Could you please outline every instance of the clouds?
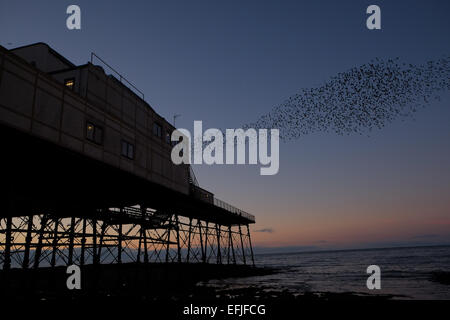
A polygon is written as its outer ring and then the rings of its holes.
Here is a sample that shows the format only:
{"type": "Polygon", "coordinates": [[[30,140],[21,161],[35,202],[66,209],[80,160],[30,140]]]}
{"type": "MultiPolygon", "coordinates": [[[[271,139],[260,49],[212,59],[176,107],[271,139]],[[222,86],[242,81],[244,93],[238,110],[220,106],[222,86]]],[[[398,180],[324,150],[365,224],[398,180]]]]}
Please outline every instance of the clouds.
{"type": "Polygon", "coordinates": [[[412,239],[434,239],[439,237],[439,235],[437,234],[425,234],[421,235],[417,235],[412,237],[412,239]]]}
{"type": "Polygon", "coordinates": [[[307,252],[320,250],[320,248],[315,246],[292,246],[270,247],[266,247],[254,246],[253,250],[255,254],[273,254],[288,253],[307,252]]]}
{"type": "Polygon", "coordinates": [[[272,233],[275,231],[271,228],[264,228],[262,229],[252,231],[255,232],[268,233],[272,233]]]}

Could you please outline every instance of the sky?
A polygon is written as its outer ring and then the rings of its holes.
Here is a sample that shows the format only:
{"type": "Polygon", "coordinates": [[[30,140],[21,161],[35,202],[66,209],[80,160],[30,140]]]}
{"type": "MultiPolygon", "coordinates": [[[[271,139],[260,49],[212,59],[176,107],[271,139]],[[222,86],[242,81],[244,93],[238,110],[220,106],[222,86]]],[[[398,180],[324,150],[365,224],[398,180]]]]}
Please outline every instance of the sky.
{"type": "MultiPolygon", "coordinates": [[[[175,126],[192,129],[194,120],[202,120],[205,128],[238,128],[266,113],[300,90],[319,86],[338,73],[368,62],[377,57],[388,59],[397,57],[409,63],[420,64],[449,54],[450,2],[441,1],[266,1],[11,1],[0,0],[0,46],[12,48],[36,42],[45,42],[77,65],[86,63],[94,51],[145,93],[146,99],[156,111],[171,122],[174,114],[180,114],[175,126]],[[366,7],[376,3],[381,9],[382,30],[367,30],[366,25],[366,7]],[[75,3],[81,7],[81,30],[67,30],[66,25],[66,7],[75,3]]],[[[255,215],[257,223],[252,228],[253,244],[258,247],[341,248],[450,243],[450,127],[449,92],[442,92],[440,101],[434,101],[411,119],[395,121],[382,130],[376,130],[367,135],[338,135],[331,133],[314,133],[280,145],[280,171],[275,176],[259,176],[259,166],[219,166],[195,165],[194,170],[201,186],[214,192],[216,196],[255,215]]]]}

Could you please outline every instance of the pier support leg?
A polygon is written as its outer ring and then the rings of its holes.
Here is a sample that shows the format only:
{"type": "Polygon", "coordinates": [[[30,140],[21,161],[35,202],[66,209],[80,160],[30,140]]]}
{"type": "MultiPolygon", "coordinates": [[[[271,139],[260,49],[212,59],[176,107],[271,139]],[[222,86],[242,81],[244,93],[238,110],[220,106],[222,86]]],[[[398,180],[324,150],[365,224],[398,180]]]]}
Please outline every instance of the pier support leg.
{"type": "Polygon", "coordinates": [[[143,238],[144,254],[144,263],[149,263],[148,251],[147,240],[147,230],[144,226],[143,234],[143,238]]]}
{"type": "Polygon", "coordinates": [[[72,216],[71,219],[69,235],[69,242],[68,261],[68,265],[72,265],[73,264],[73,260],[74,242],[74,232],[75,228],[76,220],[74,216],[72,216]]]}
{"type": "Polygon", "coordinates": [[[143,236],[142,231],[142,226],[140,226],[139,234],[138,247],[137,251],[136,262],[139,263],[141,262],[141,254],[142,240],[143,236]]]}
{"type": "Polygon", "coordinates": [[[247,232],[249,244],[251,255],[252,265],[255,266],[254,260],[254,256],[253,251],[251,239],[249,227],[248,223],[247,225],[247,232]]]}
{"type": "Polygon", "coordinates": [[[104,237],[107,227],[107,222],[105,221],[103,221],[101,229],[100,237],[99,242],[97,258],[97,263],[99,264],[101,261],[102,248],[103,248],[104,237]]]}
{"type": "Polygon", "coordinates": [[[120,265],[122,262],[122,228],[122,224],[119,224],[118,229],[118,246],[117,261],[120,265]]]}
{"type": "Polygon", "coordinates": [[[144,263],[148,263],[149,261],[148,256],[147,237],[147,230],[145,226],[147,213],[147,207],[143,205],[141,205],[141,210],[142,220],[140,236],[139,254],[140,254],[140,250],[141,244],[143,244],[144,252],[144,263]]]}
{"type": "Polygon", "coordinates": [[[208,222],[205,222],[205,246],[204,244],[205,250],[205,257],[204,261],[206,264],[209,260],[208,253],[208,237],[209,233],[208,222]]]}
{"type": "Polygon", "coordinates": [[[26,270],[29,266],[29,262],[30,250],[32,238],[33,219],[33,215],[29,215],[28,218],[27,231],[25,239],[25,244],[24,257],[22,263],[22,268],[26,270]]]}
{"type": "Polygon", "coordinates": [[[221,264],[222,263],[221,254],[221,247],[220,243],[221,239],[221,232],[220,230],[221,226],[216,223],[215,228],[216,228],[217,244],[217,260],[217,264],[221,264]]]}
{"type": "Polygon", "coordinates": [[[98,260],[97,255],[97,218],[93,218],[92,221],[92,243],[93,259],[93,263],[94,265],[97,264],[98,260]]]}
{"type": "Polygon", "coordinates": [[[41,218],[41,224],[40,228],[38,241],[35,252],[34,263],[34,269],[37,269],[39,266],[42,249],[42,245],[45,229],[47,225],[48,220],[48,216],[47,215],[43,215],[41,218]]]}
{"type": "Polygon", "coordinates": [[[242,251],[243,263],[246,264],[246,260],[244,244],[243,240],[242,233],[241,225],[239,225],[239,231],[241,246],[242,251]]]}
{"type": "MultiPolygon", "coordinates": [[[[229,249],[231,248],[232,255],[233,259],[233,264],[236,264],[236,258],[234,248],[232,232],[231,225],[230,225],[228,230],[229,232],[229,249]]],[[[230,257],[228,254],[228,264],[229,262],[229,257],[230,257]]]]}
{"type": "Polygon", "coordinates": [[[192,225],[192,218],[189,218],[189,222],[188,239],[188,244],[187,253],[186,262],[189,263],[191,247],[191,241],[192,225]]]}
{"type": "Polygon", "coordinates": [[[53,219],[54,223],[54,232],[52,246],[51,266],[51,267],[55,267],[56,263],[56,256],[58,248],[58,229],[60,220],[57,218],[55,218],[53,219]]]}
{"type": "MultiPolygon", "coordinates": [[[[3,269],[8,271],[11,267],[11,248],[12,228],[12,217],[8,216],[6,220],[6,232],[5,237],[6,237],[5,241],[4,258],[3,269]]],[[[10,212],[7,213],[10,214],[10,212]]]]}
{"type": "Polygon", "coordinates": [[[85,253],[86,235],[86,225],[87,223],[86,218],[82,218],[82,235],[81,244],[80,261],[80,265],[83,266],[85,262],[85,253]]]}
{"type": "Polygon", "coordinates": [[[200,239],[201,248],[202,262],[205,263],[206,261],[206,256],[204,248],[203,238],[202,234],[201,221],[199,220],[198,219],[197,223],[199,231],[199,235],[200,239]]]}
{"type": "Polygon", "coordinates": [[[169,261],[169,257],[170,257],[169,253],[170,247],[170,238],[172,223],[172,215],[170,216],[169,225],[167,230],[166,247],[166,251],[165,262],[168,263],[169,261]]]}
{"type": "Polygon", "coordinates": [[[177,262],[180,263],[181,263],[181,255],[180,238],[180,225],[178,215],[175,215],[176,223],[177,241],[177,262]]]}

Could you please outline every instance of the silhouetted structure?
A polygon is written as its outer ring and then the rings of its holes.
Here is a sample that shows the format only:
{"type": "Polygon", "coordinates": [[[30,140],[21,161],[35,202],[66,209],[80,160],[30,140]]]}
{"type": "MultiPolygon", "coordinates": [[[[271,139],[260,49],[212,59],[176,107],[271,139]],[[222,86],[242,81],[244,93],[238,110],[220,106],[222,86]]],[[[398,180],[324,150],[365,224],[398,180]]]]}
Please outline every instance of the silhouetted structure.
{"type": "Polygon", "coordinates": [[[213,194],[199,187],[189,165],[174,166],[170,158],[171,146],[170,135],[174,127],[151,108],[139,95],[139,91],[121,75],[115,76],[106,74],[103,68],[92,63],[97,56],[93,55],[90,63],[77,67],[43,42],[10,50],[0,47],[0,128],[4,143],[0,166],[2,182],[0,221],[0,265],[3,269],[51,267],[74,264],[78,265],[133,262],[196,262],[226,264],[254,264],[249,227],[255,221],[254,216],[216,199],[213,194]]]}

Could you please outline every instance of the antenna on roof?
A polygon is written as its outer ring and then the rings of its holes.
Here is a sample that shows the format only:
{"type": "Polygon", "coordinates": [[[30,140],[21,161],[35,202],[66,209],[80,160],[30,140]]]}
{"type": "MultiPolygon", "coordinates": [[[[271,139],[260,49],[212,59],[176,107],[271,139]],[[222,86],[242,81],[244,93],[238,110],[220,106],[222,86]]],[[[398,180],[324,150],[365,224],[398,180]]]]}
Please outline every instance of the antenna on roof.
{"type": "Polygon", "coordinates": [[[176,118],[177,118],[181,116],[181,114],[174,114],[173,119],[173,125],[175,128],[176,118]]]}

